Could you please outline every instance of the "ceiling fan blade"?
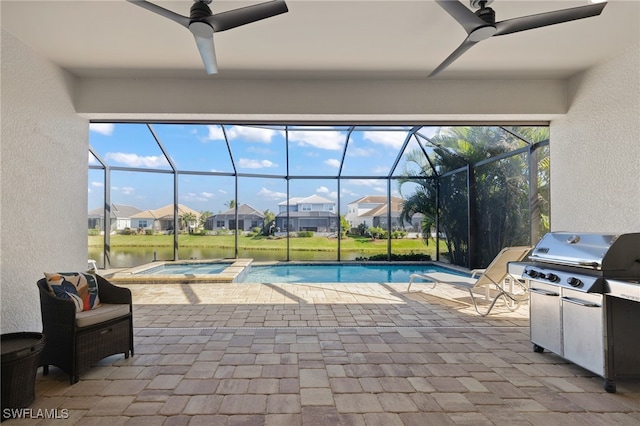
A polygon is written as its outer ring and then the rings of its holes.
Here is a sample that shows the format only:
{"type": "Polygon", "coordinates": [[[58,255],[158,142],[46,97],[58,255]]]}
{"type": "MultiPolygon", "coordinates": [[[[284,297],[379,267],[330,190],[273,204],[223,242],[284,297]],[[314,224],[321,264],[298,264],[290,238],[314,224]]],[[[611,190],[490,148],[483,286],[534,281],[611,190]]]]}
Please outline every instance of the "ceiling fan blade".
{"type": "Polygon", "coordinates": [[[476,15],[459,1],[457,0],[436,0],[437,3],[462,26],[468,34],[478,27],[487,25],[487,23],[476,15]]]}
{"type": "Polygon", "coordinates": [[[220,32],[277,15],[288,12],[288,8],[284,0],[273,0],[263,3],[249,6],[225,12],[218,13],[206,18],[205,21],[211,25],[215,32],[220,32]]]}
{"type": "Polygon", "coordinates": [[[427,78],[432,77],[438,74],[450,65],[463,54],[473,46],[479,42],[473,41],[468,38],[450,55],[435,69],[429,74],[427,78]]]}
{"type": "Polygon", "coordinates": [[[511,19],[499,22],[495,25],[497,29],[495,36],[503,35],[552,25],[571,21],[600,15],[607,3],[600,3],[538,14],[511,19]]]}
{"type": "Polygon", "coordinates": [[[162,7],[149,2],[144,0],[126,0],[129,2],[174,21],[185,27],[189,28],[190,19],[189,17],[183,16],[162,7]]]}
{"type": "Polygon", "coordinates": [[[218,70],[213,37],[213,29],[207,24],[203,22],[194,22],[188,27],[193,34],[207,74],[209,75],[216,74],[218,70]]]}

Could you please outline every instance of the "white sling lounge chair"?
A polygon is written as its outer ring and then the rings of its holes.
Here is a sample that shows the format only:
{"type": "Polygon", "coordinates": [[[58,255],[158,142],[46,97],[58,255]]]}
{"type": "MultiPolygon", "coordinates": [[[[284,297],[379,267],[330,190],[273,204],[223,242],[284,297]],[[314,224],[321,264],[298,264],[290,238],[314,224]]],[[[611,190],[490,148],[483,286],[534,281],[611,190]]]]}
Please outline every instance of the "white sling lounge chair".
{"type": "Polygon", "coordinates": [[[472,277],[466,277],[453,274],[437,272],[411,275],[407,291],[409,292],[414,280],[423,280],[433,282],[432,290],[439,283],[449,284],[458,287],[468,289],[475,309],[482,317],[489,314],[498,300],[502,298],[508,308],[513,310],[529,297],[526,287],[518,280],[511,277],[511,282],[518,287],[517,293],[513,288],[507,289],[503,284],[508,275],[507,267],[509,262],[522,261],[532,247],[522,246],[520,247],[509,247],[502,249],[486,269],[472,270],[472,277]],[[477,306],[473,289],[485,289],[485,298],[492,301],[486,313],[481,313],[477,306]],[[491,300],[490,293],[492,288],[498,292],[491,300]]]}

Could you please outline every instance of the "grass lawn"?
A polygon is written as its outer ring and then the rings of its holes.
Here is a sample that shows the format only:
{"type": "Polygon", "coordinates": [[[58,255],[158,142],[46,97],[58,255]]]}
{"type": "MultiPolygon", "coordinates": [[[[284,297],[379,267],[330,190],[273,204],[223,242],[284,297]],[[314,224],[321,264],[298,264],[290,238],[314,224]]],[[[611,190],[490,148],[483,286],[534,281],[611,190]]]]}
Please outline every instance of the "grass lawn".
{"type": "MultiPolygon", "coordinates": [[[[110,242],[112,247],[173,247],[173,235],[111,235],[110,242]]],[[[215,235],[207,236],[186,234],[179,236],[179,247],[198,247],[233,248],[235,244],[235,235],[215,235]]],[[[364,237],[345,237],[340,242],[342,251],[354,251],[373,254],[387,252],[387,240],[374,240],[364,237]]],[[[318,237],[290,238],[290,250],[311,251],[336,251],[338,242],[336,238],[318,237]]],[[[270,250],[286,250],[287,246],[286,238],[273,239],[260,236],[256,237],[238,236],[238,249],[270,250]]],[[[424,253],[434,255],[435,251],[435,242],[431,240],[428,246],[420,239],[391,239],[392,251],[396,253],[424,253]]],[[[103,242],[103,236],[88,236],[88,247],[101,247],[103,242]]]]}

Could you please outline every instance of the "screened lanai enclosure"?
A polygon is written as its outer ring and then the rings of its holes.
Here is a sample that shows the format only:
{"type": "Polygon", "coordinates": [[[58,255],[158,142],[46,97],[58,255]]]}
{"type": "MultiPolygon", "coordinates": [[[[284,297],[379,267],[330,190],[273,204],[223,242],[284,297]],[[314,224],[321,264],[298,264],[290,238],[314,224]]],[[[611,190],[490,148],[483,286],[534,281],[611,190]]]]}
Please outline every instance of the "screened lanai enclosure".
{"type": "Polygon", "coordinates": [[[131,267],[157,260],[245,258],[283,261],[418,260],[431,259],[471,268],[485,267],[504,246],[533,244],[549,229],[549,129],[547,125],[316,125],[153,123],[92,123],[90,127],[88,186],[89,213],[88,218],[89,258],[96,259],[100,268],[131,267]]]}

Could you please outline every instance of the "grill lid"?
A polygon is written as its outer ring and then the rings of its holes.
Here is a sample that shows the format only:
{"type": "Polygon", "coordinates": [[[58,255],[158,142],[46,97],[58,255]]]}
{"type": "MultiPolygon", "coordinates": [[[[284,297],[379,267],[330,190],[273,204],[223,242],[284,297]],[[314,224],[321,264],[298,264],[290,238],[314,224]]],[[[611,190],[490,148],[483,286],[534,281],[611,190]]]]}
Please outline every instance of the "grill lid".
{"type": "Polygon", "coordinates": [[[530,256],[530,260],[550,264],[584,268],[611,273],[616,276],[623,276],[632,278],[640,277],[640,233],[616,234],[581,233],[559,232],[552,232],[545,235],[536,246],[530,256]]]}

